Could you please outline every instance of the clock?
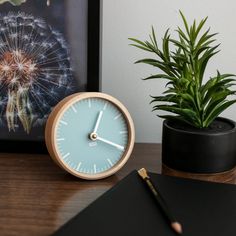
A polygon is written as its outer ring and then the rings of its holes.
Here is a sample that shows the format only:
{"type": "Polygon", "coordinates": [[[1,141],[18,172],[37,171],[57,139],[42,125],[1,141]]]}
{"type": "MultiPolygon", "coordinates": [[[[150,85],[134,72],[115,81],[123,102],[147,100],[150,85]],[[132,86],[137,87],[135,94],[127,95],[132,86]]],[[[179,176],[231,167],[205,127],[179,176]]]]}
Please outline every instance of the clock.
{"type": "Polygon", "coordinates": [[[104,178],[113,174],[123,167],[130,156],[134,145],[135,133],[133,121],[128,111],[122,103],[113,97],[103,93],[89,92],[77,93],[70,96],[58,103],[49,116],[46,124],[45,139],[48,151],[55,162],[62,168],[73,175],[85,179],[92,180],[104,178]]]}

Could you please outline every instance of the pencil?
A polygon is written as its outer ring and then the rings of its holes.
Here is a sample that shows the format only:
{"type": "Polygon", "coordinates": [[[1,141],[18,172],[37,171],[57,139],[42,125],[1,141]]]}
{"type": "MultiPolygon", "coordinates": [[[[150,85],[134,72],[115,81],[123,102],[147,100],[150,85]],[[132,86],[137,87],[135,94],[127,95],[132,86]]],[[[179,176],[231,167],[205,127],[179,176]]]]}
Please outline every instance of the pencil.
{"type": "Polygon", "coordinates": [[[183,230],[182,231],[182,226],[175,218],[170,211],[164,199],[161,195],[159,191],[155,188],[153,183],[150,177],[149,177],[145,168],[141,168],[143,169],[138,170],[138,173],[145,182],[147,185],[149,190],[150,190],[154,197],[156,201],[160,207],[165,217],[166,217],[170,224],[170,226],[176,233],[181,234],[182,234],[183,230]]]}

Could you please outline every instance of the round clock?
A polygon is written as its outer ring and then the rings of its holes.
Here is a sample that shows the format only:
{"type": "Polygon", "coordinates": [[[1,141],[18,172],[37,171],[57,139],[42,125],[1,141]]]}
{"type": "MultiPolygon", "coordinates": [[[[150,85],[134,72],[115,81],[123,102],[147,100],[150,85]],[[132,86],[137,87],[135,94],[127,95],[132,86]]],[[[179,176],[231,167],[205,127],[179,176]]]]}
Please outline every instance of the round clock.
{"type": "Polygon", "coordinates": [[[127,161],[132,151],[134,143],[134,138],[135,134],[133,121],[128,111],[121,102],[109,95],[102,93],[86,92],[74,94],[64,99],[54,108],[47,121],[45,135],[46,145],[51,156],[58,165],[68,172],[80,178],[93,180],[107,177],[118,171],[127,161]]]}

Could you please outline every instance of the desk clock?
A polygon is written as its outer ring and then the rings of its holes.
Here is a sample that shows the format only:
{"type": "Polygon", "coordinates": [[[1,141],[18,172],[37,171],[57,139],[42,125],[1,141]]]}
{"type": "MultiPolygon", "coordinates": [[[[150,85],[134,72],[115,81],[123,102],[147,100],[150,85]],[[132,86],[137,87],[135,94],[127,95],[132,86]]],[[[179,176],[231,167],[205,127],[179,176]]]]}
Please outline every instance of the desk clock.
{"type": "Polygon", "coordinates": [[[127,161],[133,149],[135,133],[133,121],[128,111],[121,102],[109,95],[102,93],[86,92],[84,93],[76,93],[64,99],[58,103],[49,116],[46,126],[45,137],[46,143],[49,153],[55,162],[62,168],[73,175],[80,178],[91,180],[99,179],[107,177],[118,171],[127,161]]]}

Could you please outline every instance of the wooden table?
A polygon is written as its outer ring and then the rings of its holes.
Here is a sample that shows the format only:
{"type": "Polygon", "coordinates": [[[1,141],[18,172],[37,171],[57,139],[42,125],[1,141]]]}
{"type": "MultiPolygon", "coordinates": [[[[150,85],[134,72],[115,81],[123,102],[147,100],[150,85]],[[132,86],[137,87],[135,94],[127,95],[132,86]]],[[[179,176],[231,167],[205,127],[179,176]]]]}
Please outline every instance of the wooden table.
{"type": "Polygon", "coordinates": [[[54,163],[48,155],[10,154],[0,154],[0,235],[15,235],[17,236],[22,235],[27,236],[50,235],[62,225],[115,184],[132,170],[146,167],[149,171],[177,176],[196,178],[213,181],[236,183],[236,169],[220,175],[194,175],[175,171],[161,165],[161,144],[136,144],[132,155],[126,166],[116,174],[106,179],[98,181],[86,181],[80,180],[66,173],[57,166],[54,163]]]}

